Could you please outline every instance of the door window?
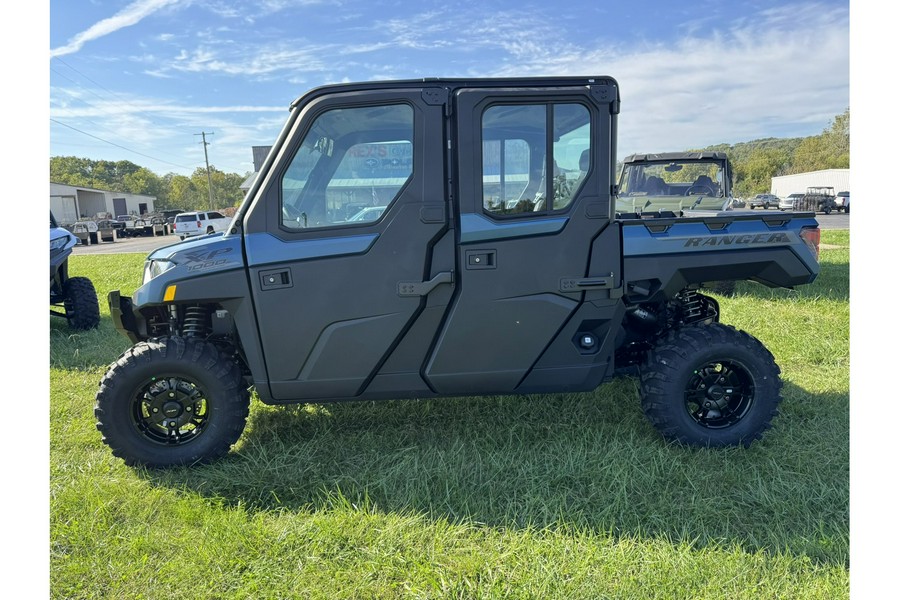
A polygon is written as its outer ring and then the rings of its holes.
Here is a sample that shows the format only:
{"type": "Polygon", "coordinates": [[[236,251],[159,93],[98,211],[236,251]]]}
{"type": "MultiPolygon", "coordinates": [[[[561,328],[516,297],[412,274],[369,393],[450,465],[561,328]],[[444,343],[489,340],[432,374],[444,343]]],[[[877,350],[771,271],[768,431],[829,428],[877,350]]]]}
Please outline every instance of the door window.
{"type": "Polygon", "coordinates": [[[514,105],[496,105],[487,109],[482,116],[482,179],[483,209],[492,216],[531,216],[567,210],[581,187],[590,168],[590,113],[584,105],[573,103],[514,105]]]}
{"type": "Polygon", "coordinates": [[[323,113],[314,122],[281,178],[281,223],[284,228],[292,230],[366,224],[380,219],[411,177],[413,170],[413,148],[414,114],[412,107],[406,104],[333,109],[323,113]]]}

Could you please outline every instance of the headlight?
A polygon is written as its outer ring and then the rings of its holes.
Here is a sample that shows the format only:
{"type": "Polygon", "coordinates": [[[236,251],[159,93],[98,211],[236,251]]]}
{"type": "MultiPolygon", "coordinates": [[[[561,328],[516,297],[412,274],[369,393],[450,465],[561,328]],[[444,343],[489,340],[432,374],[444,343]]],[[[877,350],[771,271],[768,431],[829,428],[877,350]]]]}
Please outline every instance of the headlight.
{"type": "Polygon", "coordinates": [[[50,253],[57,252],[66,248],[74,246],[78,241],[77,237],[65,231],[57,231],[58,237],[52,237],[54,232],[51,232],[50,247],[50,253]]]}
{"type": "Polygon", "coordinates": [[[145,267],[143,277],[143,284],[145,284],[156,277],[176,266],[176,263],[166,260],[154,259],[156,260],[149,260],[145,263],[145,267]]]}

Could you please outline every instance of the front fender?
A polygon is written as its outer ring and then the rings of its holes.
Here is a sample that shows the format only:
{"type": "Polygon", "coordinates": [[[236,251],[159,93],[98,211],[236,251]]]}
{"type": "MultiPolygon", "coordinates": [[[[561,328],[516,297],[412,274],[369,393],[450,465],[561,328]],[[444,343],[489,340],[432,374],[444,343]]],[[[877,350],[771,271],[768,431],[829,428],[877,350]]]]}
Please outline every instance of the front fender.
{"type": "Polygon", "coordinates": [[[172,302],[213,302],[228,298],[243,297],[246,293],[246,283],[234,286],[233,290],[224,289],[220,286],[209,287],[209,280],[230,280],[235,277],[235,283],[245,279],[245,266],[240,235],[226,236],[215,234],[189,240],[159,249],[149,255],[145,267],[145,274],[155,262],[170,264],[171,268],[148,280],[146,274],[144,284],[134,292],[133,305],[135,309],[172,302]],[[225,277],[212,277],[227,274],[225,277]]]}

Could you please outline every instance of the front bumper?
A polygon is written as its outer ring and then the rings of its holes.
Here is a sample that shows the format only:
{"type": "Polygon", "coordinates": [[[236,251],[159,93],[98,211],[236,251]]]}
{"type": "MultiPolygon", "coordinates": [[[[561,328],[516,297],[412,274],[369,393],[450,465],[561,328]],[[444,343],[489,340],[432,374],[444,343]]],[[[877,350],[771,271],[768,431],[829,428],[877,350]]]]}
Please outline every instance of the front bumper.
{"type": "Polygon", "coordinates": [[[121,296],[119,290],[114,290],[108,293],[108,301],[111,317],[114,325],[117,330],[134,344],[146,338],[141,336],[138,324],[138,320],[133,309],[133,305],[130,297],[125,296],[121,296]]]}

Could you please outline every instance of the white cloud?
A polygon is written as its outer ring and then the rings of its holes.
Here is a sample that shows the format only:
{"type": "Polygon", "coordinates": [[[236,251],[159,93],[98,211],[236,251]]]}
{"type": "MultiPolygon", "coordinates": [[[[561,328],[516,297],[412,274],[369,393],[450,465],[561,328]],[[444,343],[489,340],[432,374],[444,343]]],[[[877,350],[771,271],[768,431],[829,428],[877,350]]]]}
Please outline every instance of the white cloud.
{"type": "Polygon", "coordinates": [[[100,21],[75,36],[64,46],[51,50],[51,58],[74,53],[79,51],[85,43],[113,33],[123,28],[136,24],[146,17],[160,10],[183,0],[137,0],[120,11],[116,15],[100,21]]]}
{"type": "MultiPolygon", "coordinates": [[[[119,100],[69,106],[65,104],[57,103],[50,108],[50,116],[57,119],[76,118],[107,117],[118,115],[133,117],[138,115],[157,114],[172,118],[176,118],[182,115],[203,115],[237,113],[262,113],[279,112],[287,114],[287,106],[242,105],[226,106],[210,106],[180,105],[148,99],[130,99],[126,102],[119,100]]],[[[57,94],[65,93],[57,90],[57,94]]]]}
{"type": "MultiPolygon", "coordinates": [[[[158,78],[215,76],[221,80],[288,83],[292,88],[307,88],[331,82],[432,76],[436,77],[610,75],[621,83],[622,109],[619,119],[619,152],[624,153],[676,150],[769,137],[789,137],[818,133],[849,105],[849,11],[808,2],[771,9],[731,22],[672,22],[669,30],[679,32],[679,38],[669,41],[598,36],[584,38],[578,20],[554,20],[534,12],[495,12],[486,8],[461,11],[427,9],[420,13],[366,24],[364,28],[336,27],[326,35],[309,39],[274,36],[245,27],[228,31],[213,26],[203,31],[166,33],[166,42],[191,43],[165,56],[163,47],[133,60],[143,65],[145,75],[158,78]]],[[[51,106],[55,118],[99,118],[106,109],[123,115],[148,114],[181,120],[185,127],[197,128],[198,115],[203,115],[203,128],[222,127],[217,142],[219,157],[246,157],[248,146],[267,143],[287,116],[286,106],[258,106],[253,102],[224,107],[195,107],[149,99],[95,108],[51,106]],[[260,113],[248,127],[226,113],[260,113]]],[[[230,18],[242,19],[314,3],[307,0],[272,0],[251,10],[243,5],[230,18]]],[[[168,5],[166,1],[132,3],[131,7],[168,5]]]]}
{"type": "Polygon", "coordinates": [[[676,43],[637,48],[605,48],[585,49],[570,45],[551,48],[531,38],[527,43],[517,39],[500,43],[508,54],[497,67],[477,73],[483,76],[573,75],[609,75],[619,81],[622,98],[619,132],[619,154],[676,150],[762,138],[775,127],[783,132],[778,138],[818,134],[829,120],[849,106],[849,37],[846,11],[825,11],[814,5],[767,11],[753,23],[746,22],[701,37],[696,33],[683,36],[676,43]]]}
{"type": "Polygon", "coordinates": [[[190,51],[182,50],[178,56],[159,70],[163,72],[169,69],[182,72],[195,73],[201,72],[216,73],[232,76],[242,76],[259,77],[282,71],[301,72],[321,72],[327,67],[321,57],[332,55],[335,51],[332,47],[283,43],[247,49],[243,47],[223,48],[202,47],[190,51]]]}

